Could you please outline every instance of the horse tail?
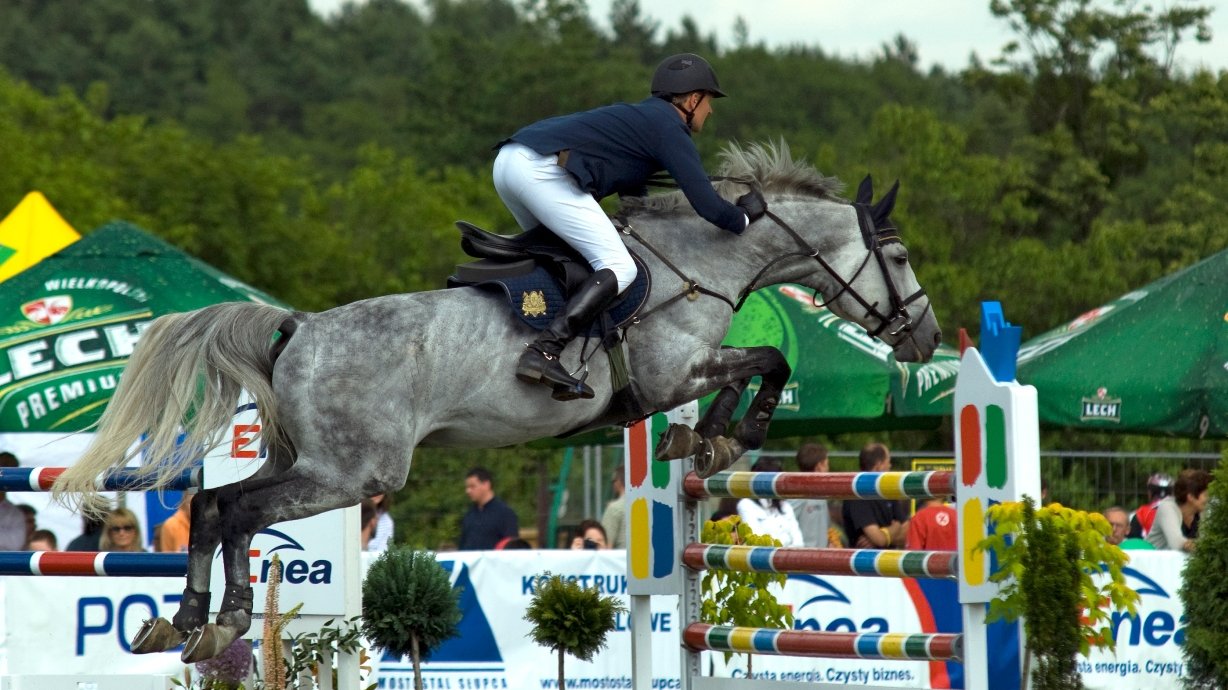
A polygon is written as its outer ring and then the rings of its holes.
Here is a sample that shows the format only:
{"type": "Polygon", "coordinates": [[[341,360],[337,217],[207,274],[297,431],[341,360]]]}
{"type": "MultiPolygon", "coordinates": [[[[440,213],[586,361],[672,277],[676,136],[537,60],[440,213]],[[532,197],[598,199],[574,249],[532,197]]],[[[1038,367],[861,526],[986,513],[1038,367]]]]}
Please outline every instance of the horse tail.
{"type": "Polygon", "coordinates": [[[169,482],[205,454],[229,440],[228,428],[243,389],[255,399],[261,419],[261,444],[277,445],[287,443],[278,424],[278,411],[271,384],[275,357],[273,336],[284,322],[294,323],[288,310],[256,303],[229,302],[185,313],[168,314],[158,318],[146,329],[122,373],[118,387],[96,425],[96,436],[84,454],[57,479],[52,490],[56,501],[95,517],[105,512],[109,505],[98,494],[97,479],[107,471],[126,466],[134,457],[143,456],[139,473],[149,479],[149,490],[165,489],[169,482]]]}

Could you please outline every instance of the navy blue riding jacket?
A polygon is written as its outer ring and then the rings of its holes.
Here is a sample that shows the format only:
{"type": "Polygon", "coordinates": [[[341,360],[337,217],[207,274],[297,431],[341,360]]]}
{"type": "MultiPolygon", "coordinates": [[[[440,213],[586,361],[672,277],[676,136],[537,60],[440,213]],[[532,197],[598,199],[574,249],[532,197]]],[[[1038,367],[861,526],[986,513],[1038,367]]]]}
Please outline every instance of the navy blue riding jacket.
{"type": "Polygon", "coordinates": [[[619,103],[582,112],[546,119],[524,127],[507,140],[522,144],[543,155],[569,150],[565,167],[581,187],[599,200],[613,194],[641,196],[647,193],[646,181],[652,174],[665,170],[672,176],[696,212],[715,226],[741,233],[746,223],[743,211],[719,196],[712,187],[688,128],[672,104],[660,98],[652,97],[635,104],[619,103]]]}

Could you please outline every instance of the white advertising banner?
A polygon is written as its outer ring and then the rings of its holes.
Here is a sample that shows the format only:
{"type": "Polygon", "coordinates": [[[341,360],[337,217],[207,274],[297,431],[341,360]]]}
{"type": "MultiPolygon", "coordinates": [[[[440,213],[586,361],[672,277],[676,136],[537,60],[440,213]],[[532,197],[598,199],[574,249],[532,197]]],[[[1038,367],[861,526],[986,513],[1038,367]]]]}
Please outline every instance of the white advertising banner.
{"type": "MultiPolygon", "coordinates": [[[[0,577],[0,675],[51,674],[162,674],[183,676],[177,652],[135,657],[126,646],[144,617],[173,615],[184,584],[180,578],[58,578],[0,577]]],[[[523,615],[532,594],[534,576],[549,570],[626,599],[625,551],[507,551],[444,553],[438,557],[462,592],[464,612],[460,636],[445,643],[424,666],[427,688],[555,688],[557,657],[532,642],[523,615]]],[[[1184,556],[1166,552],[1132,552],[1128,583],[1142,594],[1137,618],[1117,616],[1118,654],[1099,654],[1080,662],[1086,687],[1116,690],[1178,688],[1185,668],[1181,652],[1185,634],[1178,591],[1184,556]]],[[[817,630],[891,632],[948,631],[959,623],[955,583],[874,578],[791,576],[783,597],[793,607],[798,627],[817,630]]],[[[961,686],[959,664],[755,657],[756,677],[914,688],[961,686]]],[[[566,659],[568,684],[590,688],[630,688],[630,636],[627,618],[621,615],[607,647],[590,662],[566,659]]],[[[678,687],[680,622],[674,597],[653,597],[654,688],[678,687]]],[[[372,682],[391,690],[412,687],[412,670],[408,659],[378,658],[372,682]]],[[[721,655],[712,655],[712,665],[720,675],[745,677],[745,657],[736,657],[726,665],[721,655]]],[[[283,610],[299,602],[291,596],[281,595],[283,610]]],[[[302,573],[309,582],[313,567],[307,562],[302,573]]]]}

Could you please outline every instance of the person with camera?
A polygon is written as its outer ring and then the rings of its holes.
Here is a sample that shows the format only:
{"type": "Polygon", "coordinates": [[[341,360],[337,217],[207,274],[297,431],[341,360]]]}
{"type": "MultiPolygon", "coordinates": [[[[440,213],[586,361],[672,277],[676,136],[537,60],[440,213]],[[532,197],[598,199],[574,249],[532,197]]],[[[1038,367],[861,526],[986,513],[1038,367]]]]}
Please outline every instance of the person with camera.
{"type": "Polygon", "coordinates": [[[605,550],[610,548],[605,530],[600,522],[587,518],[578,525],[570,548],[574,550],[605,550]]]}

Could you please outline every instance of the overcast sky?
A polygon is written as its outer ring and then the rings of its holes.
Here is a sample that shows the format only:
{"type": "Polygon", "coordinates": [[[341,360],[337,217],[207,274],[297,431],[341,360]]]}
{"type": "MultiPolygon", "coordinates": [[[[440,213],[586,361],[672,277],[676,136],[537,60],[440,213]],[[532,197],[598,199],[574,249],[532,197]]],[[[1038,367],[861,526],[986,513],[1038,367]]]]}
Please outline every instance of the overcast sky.
{"type": "MultiPolygon", "coordinates": [[[[679,27],[682,16],[692,16],[703,33],[715,33],[722,47],[732,45],[732,28],[739,15],[747,21],[752,43],[763,42],[772,47],[800,44],[820,47],[825,53],[848,57],[866,58],[872,55],[901,32],[917,45],[923,68],[937,63],[952,71],[965,68],[973,50],[986,62],[999,55],[1001,47],[1013,38],[1004,21],[993,18],[989,11],[989,0],[744,0],[641,0],[642,13],[660,23],[658,38],[679,27]]],[[[1199,45],[1187,37],[1178,50],[1178,64],[1185,69],[1201,64],[1217,70],[1228,69],[1228,5],[1212,13],[1213,42],[1199,45]]],[[[607,27],[611,0],[586,0],[598,25],[607,27]]],[[[336,10],[345,0],[309,0],[312,7],[323,15],[336,10]]],[[[1152,5],[1161,7],[1174,4],[1174,0],[1153,0],[1152,5]]],[[[1214,7],[1223,3],[1213,0],[1202,0],[1196,4],[1214,7]]]]}

